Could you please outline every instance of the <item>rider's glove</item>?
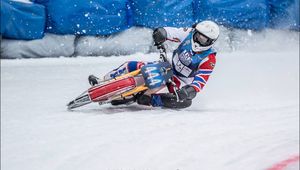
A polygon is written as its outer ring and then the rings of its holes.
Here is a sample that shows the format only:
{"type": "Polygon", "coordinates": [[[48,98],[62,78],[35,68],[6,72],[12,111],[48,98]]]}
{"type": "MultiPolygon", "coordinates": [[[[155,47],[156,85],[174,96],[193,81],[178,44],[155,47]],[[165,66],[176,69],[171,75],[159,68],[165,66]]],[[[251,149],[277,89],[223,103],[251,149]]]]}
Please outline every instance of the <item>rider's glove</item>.
{"type": "Polygon", "coordinates": [[[161,27],[160,28],[156,28],[153,32],[152,36],[154,41],[154,45],[157,46],[159,46],[166,41],[167,37],[167,33],[165,29],[161,27]]]}
{"type": "Polygon", "coordinates": [[[196,27],[198,23],[194,23],[192,26],[192,28],[196,28],[196,27]]]}
{"type": "Polygon", "coordinates": [[[196,91],[191,85],[187,85],[183,87],[179,90],[177,92],[179,99],[180,100],[188,100],[186,99],[190,100],[194,98],[195,98],[197,92],[196,91]]]}

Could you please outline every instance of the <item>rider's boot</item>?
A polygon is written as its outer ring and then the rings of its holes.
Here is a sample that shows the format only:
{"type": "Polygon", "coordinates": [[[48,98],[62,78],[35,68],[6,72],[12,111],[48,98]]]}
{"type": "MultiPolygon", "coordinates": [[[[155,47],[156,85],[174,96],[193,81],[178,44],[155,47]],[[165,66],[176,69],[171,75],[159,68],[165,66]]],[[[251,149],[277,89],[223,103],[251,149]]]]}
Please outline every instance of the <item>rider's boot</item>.
{"type": "Polygon", "coordinates": [[[89,83],[93,86],[93,85],[98,84],[103,81],[105,81],[113,79],[117,77],[125,74],[136,70],[141,68],[141,67],[146,64],[144,62],[130,61],[124,63],[117,68],[109,72],[102,78],[97,78],[96,76],[92,75],[90,75],[88,79],[89,79],[89,83]]]}
{"type": "Polygon", "coordinates": [[[88,78],[89,84],[92,86],[96,85],[97,84],[98,84],[100,79],[97,77],[93,75],[90,75],[88,78]]]}

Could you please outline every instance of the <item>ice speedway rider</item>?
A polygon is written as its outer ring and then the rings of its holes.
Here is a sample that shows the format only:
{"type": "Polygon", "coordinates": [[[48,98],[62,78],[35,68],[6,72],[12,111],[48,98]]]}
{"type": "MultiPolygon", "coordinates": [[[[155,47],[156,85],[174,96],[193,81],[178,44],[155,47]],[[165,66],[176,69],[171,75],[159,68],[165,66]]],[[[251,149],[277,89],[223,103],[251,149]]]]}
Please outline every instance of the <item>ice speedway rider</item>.
{"type": "MultiPolygon", "coordinates": [[[[160,48],[165,41],[171,41],[175,43],[180,43],[177,49],[173,53],[171,61],[173,72],[173,81],[176,84],[177,88],[176,92],[180,100],[178,100],[174,89],[174,84],[167,84],[169,93],[147,94],[139,94],[134,97],[128,98],[121,100],[113,100],[111,105],[116,105],[136,102],[139,104],[157,107],[176,108],[184,108],[188,107],[192,104],[192,100],[199,91],[200,93],[208,80],[210,75],[212,72],[216,63],[216,52],[213,46],[219,36],[219,28],[217,24],[211,21],[202,21],[202,22],[195,24],[190,28],[160,27],[155,29],[152,34],[154,42],[154,45],[160,48]]],[[[135,70],[140,69],[143,65],[147,64],[146,62],[136,61],[130,61],[121,65],[121,66],[106,74],[103,79],[108,80],[135,70]]],[[[91,75],[89,77],[89,83],[93,85],[97,84],[101,79],[91,75]]]]}

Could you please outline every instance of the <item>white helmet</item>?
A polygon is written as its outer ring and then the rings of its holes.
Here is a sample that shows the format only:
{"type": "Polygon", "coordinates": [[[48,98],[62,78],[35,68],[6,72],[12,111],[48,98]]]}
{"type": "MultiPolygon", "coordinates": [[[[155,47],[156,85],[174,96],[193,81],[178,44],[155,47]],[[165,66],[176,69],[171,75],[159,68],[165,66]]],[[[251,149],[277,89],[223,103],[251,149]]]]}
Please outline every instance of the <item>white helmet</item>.
{"type": "Polygon", "coordinates": [[[196,52],[199,52],[207,50],[213,46],[214,42],[218,39],[220,31],[219,32],[219,28],[217,24],[211,21],[202,21],[196,25],[193,31],[192,40],[191,38],[192,46],[192,50],[196,52]]]}

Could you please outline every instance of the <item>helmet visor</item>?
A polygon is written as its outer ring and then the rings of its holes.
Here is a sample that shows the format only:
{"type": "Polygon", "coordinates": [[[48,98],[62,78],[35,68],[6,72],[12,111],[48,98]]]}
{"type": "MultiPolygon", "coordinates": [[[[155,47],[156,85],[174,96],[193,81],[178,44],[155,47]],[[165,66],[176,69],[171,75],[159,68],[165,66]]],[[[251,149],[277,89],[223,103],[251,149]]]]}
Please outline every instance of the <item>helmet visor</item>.
{"type": "Polygon", "coordinates": [[[215,40],[209,38],[201,33],[197,31],[196,30],[193,36],[193,38],[194,42],[195,42],[201,45],[202,46],[209,46],[213,44],[215,40]]]}

